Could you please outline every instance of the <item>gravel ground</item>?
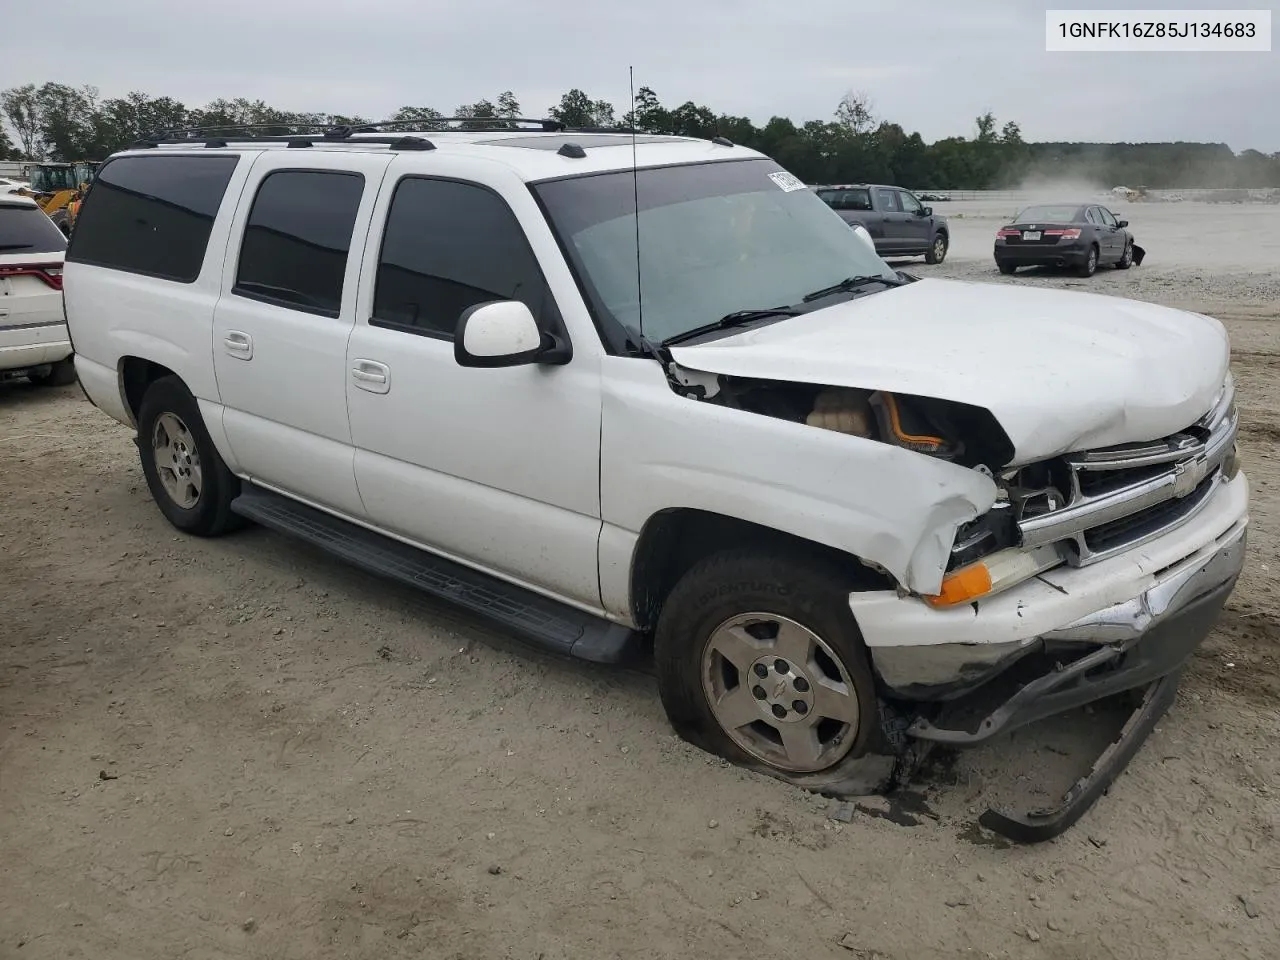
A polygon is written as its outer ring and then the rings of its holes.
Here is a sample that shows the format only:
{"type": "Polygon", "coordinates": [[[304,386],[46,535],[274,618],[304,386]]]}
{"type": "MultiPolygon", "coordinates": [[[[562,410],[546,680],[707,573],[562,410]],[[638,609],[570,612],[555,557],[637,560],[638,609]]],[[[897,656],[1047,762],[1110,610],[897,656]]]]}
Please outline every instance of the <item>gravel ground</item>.
{"type": "Polygon", "coordinates": [[[1247,569],[1216,630],[1191,664],[1176,705],[1110,793],[1064,838],[1035,848],[1009,848],[973,825],[994,769],[1061,778],[1069,762],[1033,733],[926,773],[907,807],[866,804],[846,822],[829,819],[827,802],[704,756],[671,736],[648,675],[568,663],[517,647],[485,626],[258,528],[215,542],[175,536],[150,501],[129,435],[87,404],[75,387],[42,391],[19,383],[0,386],[0,959],[453,958],[881,957],[888,960],[1276,958],[1280,860],[1276,839],[1280,767],[1273,741],[1280,716],[1280,636],[1277,589],[1280,278],[1280,211],[1273,207],[1125,204],[1148,254],[1144,266],[1087,280],[1048,275],[997,276],[989,246],[1003,210],[953,203],[953,254],[940,268],[911,264],[917,274],[1081,288],[1203,310],[1229,326],[1243,405],[1245,467],[1253,483],[1253,530],[1247,569]]]}

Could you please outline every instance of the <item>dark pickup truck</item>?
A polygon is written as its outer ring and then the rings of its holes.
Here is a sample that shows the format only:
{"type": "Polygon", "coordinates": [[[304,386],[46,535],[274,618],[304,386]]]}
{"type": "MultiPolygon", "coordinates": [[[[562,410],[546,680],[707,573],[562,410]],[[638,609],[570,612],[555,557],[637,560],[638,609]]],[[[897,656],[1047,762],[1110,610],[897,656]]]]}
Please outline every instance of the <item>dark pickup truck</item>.
{"type": "Polygon", "coordinates": [[[949,229],[944,217],[934,215],[931,207],[922,205],[910,191],[894,186],[874,184],[821,185],[815,188],[817,195],[850,224],[859,223],[869,232],[880,255],[885,258],[923,256],[928,264],[942,263],[949,247],[949,229]]]}

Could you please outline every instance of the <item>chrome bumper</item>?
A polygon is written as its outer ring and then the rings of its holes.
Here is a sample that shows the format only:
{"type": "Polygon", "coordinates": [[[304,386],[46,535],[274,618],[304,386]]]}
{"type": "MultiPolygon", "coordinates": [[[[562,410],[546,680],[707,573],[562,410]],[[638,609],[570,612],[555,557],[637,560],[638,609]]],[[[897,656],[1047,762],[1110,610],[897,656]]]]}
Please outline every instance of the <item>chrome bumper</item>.
{"type": "MultiPolygon", "coordinates": [[[[1221,536],[1214,545],[1170,569],[1137,597],[1105,608],[1040,636],[1033,644],[998,644],[981,651],[986,669],[974,661],[974,647],[964,649],[967,664],[963,686],[934,699],[957,701],[1030,655],[1044,654],[1045,671],[1020,688],[988,717],[968,728],[949,729],[922,718],[908,732],[916,738],[965,746],[980,743],[997,734],[1126,690],[1139,688],[1179,672],[1213,626],[1242,569],[1247,545],[1247,520],[1242,520],[1221,536]]],[[[889,663],[881,656],[891,650],[876,650],[877,670],[921,677],[920,664],[889,663]]],[[[937,656],[938,648],[916,648],[910,652],[917,656],[937,656]]],[[[903,648],[893,648],[894,655],[905,652],[903,648]]]]}

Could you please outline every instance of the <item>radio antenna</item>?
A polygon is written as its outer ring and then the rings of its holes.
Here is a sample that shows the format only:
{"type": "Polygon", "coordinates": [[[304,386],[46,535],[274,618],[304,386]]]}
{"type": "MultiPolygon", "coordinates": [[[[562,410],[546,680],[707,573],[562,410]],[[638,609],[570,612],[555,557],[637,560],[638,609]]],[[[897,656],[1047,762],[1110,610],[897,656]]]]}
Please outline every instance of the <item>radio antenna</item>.
{"type": "Polygon", "coordinates": [[[634,82],[634,67],[629,65],[629,80],[631,103],[631,121],[630,126],[633,161],[632,170],[634,213],[635,217],[634,224],[636,256],[637,302],[638,319],[642,344],[644,340],[643,311],[643,297],[641,281],[640,239],[639,218],[637,142],[636,137],[636,124],[638,120],[634,82]]]}

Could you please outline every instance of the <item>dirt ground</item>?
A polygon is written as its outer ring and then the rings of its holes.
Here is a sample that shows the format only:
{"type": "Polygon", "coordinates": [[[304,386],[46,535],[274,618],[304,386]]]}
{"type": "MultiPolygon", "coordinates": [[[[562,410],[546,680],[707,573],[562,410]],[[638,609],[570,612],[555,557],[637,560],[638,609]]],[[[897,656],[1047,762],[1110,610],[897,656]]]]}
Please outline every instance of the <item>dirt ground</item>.
{"type": "Polygon", "coordinates": [[[1092,280],[1033,275],[999,278],[990,259],[990,239],[1004,211],[953,203],[954,255],[938,269],[912,263],[917,274],[1083,288],[1194,308],[1225,320],[1242,397],[1244,466],[1253,483],[1253,528],[1247,569],[1217,629],[1193,661],[1173,709],[1108,795],[1062,839],[1034,848],[1009,847],[974,826],[992,770],[1059,777],[1068,761],[1030,734],[925,774],[906,817],[868,804],[846,824],[829,818],[828,802],[709,758],[672,737],[648,674],[571,664],[514,646],[488,627],[259,528],[213,542],[177,536],[151,503],[130,437],[71,388],[42,390],[15,382],[0,389],[0,958],[115,960],[262,958],[738,958],[1165,960],[1280,956],[1279,594],[1280,254],[1261,246],[1280,236],[1278,208],[1125,205],[1149,260],[1126,274],[1105,270],[1092,280]]]}

